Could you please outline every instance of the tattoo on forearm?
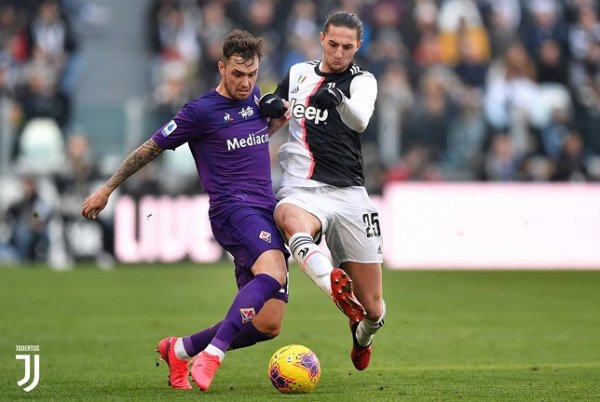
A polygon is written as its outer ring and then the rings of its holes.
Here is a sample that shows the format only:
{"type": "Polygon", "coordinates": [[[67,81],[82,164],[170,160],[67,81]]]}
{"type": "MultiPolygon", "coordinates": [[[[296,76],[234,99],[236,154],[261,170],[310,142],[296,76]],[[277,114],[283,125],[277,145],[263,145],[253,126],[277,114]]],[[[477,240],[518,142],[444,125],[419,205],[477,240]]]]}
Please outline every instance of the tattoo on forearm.
{"type": "Polygon", "coordinates": [[[164,151],[151,139],[149,139],[130,154],[123,162],[108,181],[105,185],[112,190],[115,189],[129,177],[160,155],[164,151]]]}

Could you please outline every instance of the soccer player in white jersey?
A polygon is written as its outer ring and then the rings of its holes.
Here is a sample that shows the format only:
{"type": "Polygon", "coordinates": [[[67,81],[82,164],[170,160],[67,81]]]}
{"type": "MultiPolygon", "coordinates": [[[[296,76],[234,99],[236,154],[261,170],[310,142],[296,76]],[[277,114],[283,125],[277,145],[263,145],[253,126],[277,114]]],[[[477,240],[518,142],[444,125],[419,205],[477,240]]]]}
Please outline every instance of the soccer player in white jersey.
{"type": "Polygon", "coordinates": [[[353,342],[351,359],[357,370],[364,370],[370,362],[372,340],[375,333],[384,323],[385,307],[382,292],[382,240],[378,213],[364,187],[361,134],[366,128],[373,113],[377,92],[377,82],[372,74],[361,69],[353,63],[353,57],[361,45],[362,21],[351,12],[337,11],[329,16],[319,37],[324,52],[321,60],[303,62],[293,65],[272,94],[264,95],[260,103],[262,114],[273,119],[270,130],[279,129],[281,118],[288,106],[289,130],[288,141],[280,147],[278,156],[283,172],[275,215],[275,221],[284,234],[293,256],[303,270],[325,293],[330,296],[349,318],[353,342]],[[332,256],[333,264],[321,251],[317,245],[323,234],[332,256]]]}

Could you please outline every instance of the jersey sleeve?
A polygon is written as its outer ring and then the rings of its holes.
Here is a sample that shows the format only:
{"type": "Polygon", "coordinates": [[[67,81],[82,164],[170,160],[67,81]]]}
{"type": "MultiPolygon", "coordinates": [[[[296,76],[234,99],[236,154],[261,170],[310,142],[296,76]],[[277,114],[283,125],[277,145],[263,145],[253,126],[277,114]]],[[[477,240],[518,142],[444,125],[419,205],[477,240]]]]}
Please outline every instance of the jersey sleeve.
{"type": "Polygon", "coordinates": [[[350,86],[350,95],[339,105],[337,109],[343,122],[350,128],[360,133],[364,132],[373,114],[377,95],[377,82],[374,76],[370,73],[364,72],[353,79],[350,86]]]}
{"type": "Polygon", "coordinates": [[[186,105],[166,124],[153,133],[152,139],[157,145],[163,149],[169,149],[173,150],[181,145],[197,138],[202,131],[202,125],[197,112],[193,113],[186,105]]]}
{"type": "Polygon", "coordinates": [[[284,78],[279,82],[275,91],[274,94],[285,100],[289,100],[289,70],[288,72],[284,78]]]}

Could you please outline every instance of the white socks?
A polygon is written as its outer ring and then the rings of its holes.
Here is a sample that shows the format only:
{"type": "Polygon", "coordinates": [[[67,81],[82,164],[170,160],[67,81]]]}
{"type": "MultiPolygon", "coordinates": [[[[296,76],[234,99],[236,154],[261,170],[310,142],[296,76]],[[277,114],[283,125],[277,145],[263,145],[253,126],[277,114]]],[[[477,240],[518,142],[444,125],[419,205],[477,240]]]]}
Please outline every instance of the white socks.
{"type": "Polygon", "coordinates": [[[222,362],[225,356],[225,353],[215,346],[214,346],[211,344],[209,344],[204,351],[212,355],[216,355],[219,359],[222,362]]]}
{"type": "Polygon", "coordinates": [[[297,233],[290,238],[288,243],[294,257],[300,266],[302,270],[312,281],[316,283],[319,287],[326,295],[331,296],[332,293],[330,276],[333,269],[332,263],[326,255],[324,255],[309,233],[297,233]]]}
{"type": "Polygon", "coordinates": [[[190,359],[185,349],[183,341],[183,338],[179,337],[178,337],[175,343],[174,348],[174,352],[177,357],[178,358],[182,360],[186,360],[190,359]]]}
{"type": "Polygon", "coordinates": [[[356,332],[356,338],[359,344],[365,347],[369,345],[372,341],[375,333],[384,325],[384,321],[386,313],[386,306],[385,301],[382,300],[382,314],[380,318],[376,321],[372,321],[366,318],[361,321],[358,326],[356,332]]]}

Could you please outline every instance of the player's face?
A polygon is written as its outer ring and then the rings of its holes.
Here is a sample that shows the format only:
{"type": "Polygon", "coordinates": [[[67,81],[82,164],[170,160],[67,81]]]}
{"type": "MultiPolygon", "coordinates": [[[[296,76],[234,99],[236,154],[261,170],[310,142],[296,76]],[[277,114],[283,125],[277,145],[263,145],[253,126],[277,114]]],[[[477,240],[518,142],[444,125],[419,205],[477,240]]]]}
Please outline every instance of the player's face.
{"type": "Polygon", "coordinates": [[[259,64],[259,60],[257,56],[246,60],[239,56],[234,55],[224,61],[219,61],[219,69],[221,76],[221,81],[217,89],[219,93],[228,98],[236,100],[244,100],[248,98],[252,92],[257,78],[259,64]]]}
{"type": "Polygon", "coordinates": [[[337,73],[345,71],[349,66],[353,59],[354,55],[360,47],[362,41],[357,38],[357,30],[342,26],[340,27],[330,25],[327,32],[321,32],[320,39],[323,49],[323,57],[322,70],[326,73],[337,73]]]}

